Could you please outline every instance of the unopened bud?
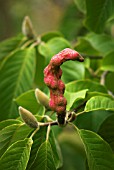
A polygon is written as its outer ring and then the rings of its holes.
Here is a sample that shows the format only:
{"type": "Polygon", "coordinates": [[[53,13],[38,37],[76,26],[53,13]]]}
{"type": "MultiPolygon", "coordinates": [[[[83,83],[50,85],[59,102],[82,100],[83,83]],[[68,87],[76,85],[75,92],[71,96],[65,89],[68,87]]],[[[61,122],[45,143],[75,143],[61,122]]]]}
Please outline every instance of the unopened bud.
{"type": "Polygon", "coordinates": [[[23,23],[22,24],[22,32],[26,37],[30,39],[34,39],[35,38],[35,34],[33,28],[32,23],[29,17],[27,15],[24,19],[23,23]]]}
{"type": "Polygon", "coordinates": [[[35,95],[37,100],[37,102],[41,104],[47,108],[49,108],[49,99],[47,95],[37,88],[35,91],[35,95]]]}
{"type": "Polygon", "coordinates": [[[35,117],[31,112],[20,106],[19,109],[19,113],[24,122],[30,127],[33,128],[37,128],[38,127],[38,123],[36,118],[35,117]]]}

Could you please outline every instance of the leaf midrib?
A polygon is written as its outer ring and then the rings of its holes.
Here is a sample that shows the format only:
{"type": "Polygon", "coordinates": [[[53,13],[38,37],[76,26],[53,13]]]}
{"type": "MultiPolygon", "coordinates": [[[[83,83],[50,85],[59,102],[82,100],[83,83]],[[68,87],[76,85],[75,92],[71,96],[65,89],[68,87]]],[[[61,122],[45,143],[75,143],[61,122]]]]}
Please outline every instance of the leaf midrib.
{"type": "Polygon", "coordinates": [[[13,105],[13,100],[16,96],[16,93],[20,83],[21,78],[24,68],[27,58],[28,60],[27,54],[28,56],[28,51],[27,53],[24,57],[23,63],[19,73],[18,76],[15,87],[12,97],[12,99],[9,111],[10,114],[8,115],[10,116],[13,105]]]}

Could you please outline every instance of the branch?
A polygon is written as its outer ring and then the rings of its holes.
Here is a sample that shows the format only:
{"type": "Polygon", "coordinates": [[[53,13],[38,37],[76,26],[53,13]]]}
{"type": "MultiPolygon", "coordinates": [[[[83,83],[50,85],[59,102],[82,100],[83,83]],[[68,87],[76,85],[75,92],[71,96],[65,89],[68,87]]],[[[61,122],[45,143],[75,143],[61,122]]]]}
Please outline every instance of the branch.
{"type": "Polygon", "coordinates": [[[81,53],[81,54],[84,58],[97,59],[102,59],[104,57],[102,56],[91,56],[81,53]]]}
{"type": "Polygon", "coordinates": [[[109,72],[110,71],[104,71],[102,75],[101,76],[100,84],[103,85],[105,85],[105,81],[106,77],[109,72]]]}

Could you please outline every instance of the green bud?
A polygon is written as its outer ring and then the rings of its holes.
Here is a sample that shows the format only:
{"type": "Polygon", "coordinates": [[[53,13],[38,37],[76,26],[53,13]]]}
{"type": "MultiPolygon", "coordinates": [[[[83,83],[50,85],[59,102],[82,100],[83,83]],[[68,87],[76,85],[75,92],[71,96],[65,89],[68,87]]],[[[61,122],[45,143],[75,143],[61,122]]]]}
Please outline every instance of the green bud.
{"type": "Polygon", "coordinates": [[[33,114],[24,108],[20,106],[19,109],[19,113],[24,122],[30,127],[33,128],[37,128],[38,127],[38,123],[37,120],[33,114]]]}
{"type": "Polygon", "coordinates": [[[24,19],[23,23],[22,24],[22,32],[26,37],[30,39],[34,39],[35,38],[35,34],[33,28],[32,23],[29,17],[27,15],[24,19]]]}
{"type": "Polygon", "coordinates": [[[49,108],[49,99],[47,95],[37,88],[35,91],[35,95],[38,102],[39,103],[46,107],[47,108],[49,108]]]}

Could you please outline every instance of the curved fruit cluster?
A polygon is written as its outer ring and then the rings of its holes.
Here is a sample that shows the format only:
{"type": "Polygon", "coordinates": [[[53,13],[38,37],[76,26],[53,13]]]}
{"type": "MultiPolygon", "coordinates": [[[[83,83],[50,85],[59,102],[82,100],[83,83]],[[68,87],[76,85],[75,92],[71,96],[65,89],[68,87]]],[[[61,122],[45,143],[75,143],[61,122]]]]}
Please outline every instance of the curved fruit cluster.
{"type": "Polygon", "coordinates": [[[70,49],[71,48],[67,48],[65,49],[54,56],[52,58],[49,64],[44,70],[44,80],[45,84],[49,87],[50,91],[50,100],[49,105],[52,110],[57,112],[58,119],[58,123],[61,124],[65,124],[66,108],[67,101],[66,100],[64,96],[65,85],[64,84],[61,79],[62,73],[62,71],[60,67],[62,64],[64,62],[68,60],[77,60],[82,62],[84,60],[82,56],[80,56],[80,54],[74,50],[70,49]]]}

